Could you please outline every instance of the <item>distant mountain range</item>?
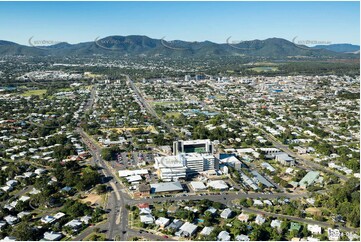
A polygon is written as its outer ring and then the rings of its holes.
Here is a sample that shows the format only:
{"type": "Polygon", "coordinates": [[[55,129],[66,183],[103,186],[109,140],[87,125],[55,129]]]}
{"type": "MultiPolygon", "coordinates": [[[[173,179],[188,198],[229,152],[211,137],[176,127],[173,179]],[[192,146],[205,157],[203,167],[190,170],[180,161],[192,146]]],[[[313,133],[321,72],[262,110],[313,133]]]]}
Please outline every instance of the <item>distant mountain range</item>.
{"type": "Polygon", "coordinates": [[[129,36],[111,36],[96,40],[77,44],[59,43],[49,46],[36,46],[29,40],[29,46],[22,45],[12,42],[0,40],[0,56],[10,55],[39,56],[88,56],[97,55],[120,56],[144,56],[153,57],[157,56],[172,57],[211,57],[234,56],[254,57],[275,58],[303,57],[306,58],[359,58],[359,55],[351,53],[339,53],[344,51],[336,51],[341,48],[328,49],[325,47],[310,47],[297,45],[287,40],[279,38],[271,38],[264,40],[257,40],[245,41],[237,43],[233,42],[228,39],[227,43],[219,44],[208,41],[198,42],[190,42],[178,40],[172,41],[167,41],[163,39],[153,39],[146,36],[134,35],[129,36]]]}
{"type": "Polygon", "coordinates": [[[319,49],[324,49],[329,50],[334,52],[345,53],[359,53],[360,49],[360,47],[359,45],[345,44],[332,44],[328,45],[317,45],[312,48],[319,49]]]}

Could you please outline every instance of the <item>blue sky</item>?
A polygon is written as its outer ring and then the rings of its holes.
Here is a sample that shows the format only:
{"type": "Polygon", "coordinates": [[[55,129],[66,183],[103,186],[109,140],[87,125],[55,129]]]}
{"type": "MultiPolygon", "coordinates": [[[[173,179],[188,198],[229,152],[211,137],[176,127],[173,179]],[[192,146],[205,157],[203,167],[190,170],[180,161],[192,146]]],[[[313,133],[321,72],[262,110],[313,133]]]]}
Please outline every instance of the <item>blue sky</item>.
{"type": "Polygon", "coordinates": [[[164,38],[168,40],[180,39],[191,41],[197,41],[208,40],[219,43],[225,43],[230,36],[232,41],[238,41],[276,37],[284,38],[292,41],[297,35],[297,41],[310,41],[360,44],[360,7],[359,2],[0,2],[0,39],[12,41],[22,44],[27,44],[30,37],[34,40],[63,41],[74,43],[89,41],[111,35],[146,35],[153,38],[164,38]]]}

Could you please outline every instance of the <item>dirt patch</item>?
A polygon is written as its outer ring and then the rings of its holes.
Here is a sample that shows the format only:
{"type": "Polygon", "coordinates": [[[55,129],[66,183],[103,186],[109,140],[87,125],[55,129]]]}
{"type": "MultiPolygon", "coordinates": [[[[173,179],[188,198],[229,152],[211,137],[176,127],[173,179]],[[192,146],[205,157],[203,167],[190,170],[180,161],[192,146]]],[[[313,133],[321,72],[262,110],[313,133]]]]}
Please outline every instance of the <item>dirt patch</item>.
{"type": "Polygon", "coordinates": [[[81,200],[83,203],[87,203],[90,202],[91,204],[92,205],[96,203],[101,204],[103,201],[102,197],[100,195],[94,194],[89,194],[87,197],[81,200]]]}

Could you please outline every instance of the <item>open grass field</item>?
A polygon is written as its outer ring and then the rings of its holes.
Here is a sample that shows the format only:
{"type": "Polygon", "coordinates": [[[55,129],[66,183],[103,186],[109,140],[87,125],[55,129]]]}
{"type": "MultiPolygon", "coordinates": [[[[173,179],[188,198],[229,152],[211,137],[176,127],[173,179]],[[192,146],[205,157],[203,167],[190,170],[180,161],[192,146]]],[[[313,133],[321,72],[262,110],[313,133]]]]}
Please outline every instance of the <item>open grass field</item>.
{"type": "Polygon", "coordinates": [[[137,130],[141,128],[150,132],[153,132],[157,130],[153,127],[155,126],[148,126],[146,127],[135,128],[129,127],[124,127],[114,128],[100,129],[103,131],[108,131],[110,130],[115,131],[119,133],[121,133],[125,131],[132,131],[137,130]]]}
{"type": "Polygon", "coordinates": [[[35,90],[29,90],[25,92],[22,94],[21,95],[25,97],[28,97],[33,95],[40,96],[41,96],[46,93],[46,89],[39,89],[35,90]]]}
{"type": "Polygon", "coordinates": [[[260,67],[256,67],[252,68],[249,69],[257,72],[268,72],[277,71],[278,69],[277,67],[271,66],[273,67],[269,66],[264,66],[260,67]]]}
{"type": "Polygon", "coordinates": [[[172,117],[179,118],[179,116],[182,114],[179,112],[169,112],[167,113],[166,114],[167,119],[168,118],[172,117]]]}
{"type": "Polygon", "coordinates": [[[183,104],[183,102],[181,101],[166,101],[162,102],[156,101],[155,102],[151,102],[152,105],[155,106],[161,106],[174,105],[183,104]]]}

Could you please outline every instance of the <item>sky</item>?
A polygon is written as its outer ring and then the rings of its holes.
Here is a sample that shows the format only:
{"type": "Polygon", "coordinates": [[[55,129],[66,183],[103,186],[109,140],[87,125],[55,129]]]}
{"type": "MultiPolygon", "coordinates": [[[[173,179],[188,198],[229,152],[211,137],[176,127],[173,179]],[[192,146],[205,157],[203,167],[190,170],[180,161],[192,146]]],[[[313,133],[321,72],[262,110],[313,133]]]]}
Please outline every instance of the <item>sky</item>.
{"type": "Polygon", "coordinates": [[[0,39],[28,45],[30,37],[34,41],[40,41],[78,43],[90,41],[112,35],[145,35],[152,38],[163,39],[168,41],[177,39],[191,41],[202,41],[207,40],[218,43],[234,42],[257,39],[264,39],[276,37],[298,42],[325,44],[348,43],[360,45],[360,7],[359,2],[0,2],[0,39]]]}

